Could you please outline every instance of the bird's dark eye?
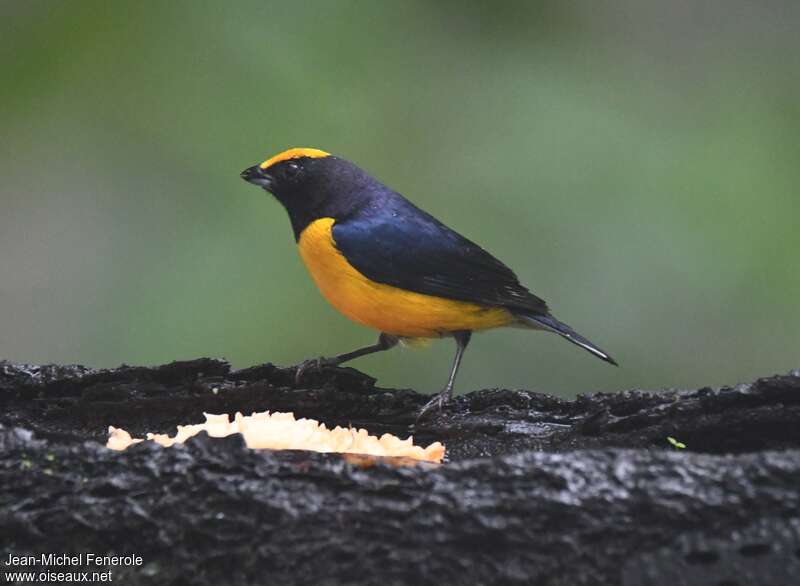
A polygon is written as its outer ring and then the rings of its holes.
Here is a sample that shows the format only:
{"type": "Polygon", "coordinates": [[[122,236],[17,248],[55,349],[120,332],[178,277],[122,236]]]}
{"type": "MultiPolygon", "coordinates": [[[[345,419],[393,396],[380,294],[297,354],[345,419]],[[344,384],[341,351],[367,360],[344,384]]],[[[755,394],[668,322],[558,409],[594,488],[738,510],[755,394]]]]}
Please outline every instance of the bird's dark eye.
{"type": "Polygon", "coordinates": [[[287,178],[292,178],[296,176],[300,172],[301,168],[299,164],[295,162],[290,162],[286,165],[284,173],[287,178]]]}

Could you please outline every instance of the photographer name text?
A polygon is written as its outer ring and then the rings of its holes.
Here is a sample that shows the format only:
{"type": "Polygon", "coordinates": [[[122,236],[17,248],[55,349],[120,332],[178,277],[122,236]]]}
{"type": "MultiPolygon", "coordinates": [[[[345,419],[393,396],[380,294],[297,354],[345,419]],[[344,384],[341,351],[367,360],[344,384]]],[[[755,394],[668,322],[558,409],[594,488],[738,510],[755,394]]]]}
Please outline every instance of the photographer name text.
{"type": "Polygon", "coordinates": [[[97,566],[143,566],[143,557],[136,555],[117,556],[113,555],[103,555],[87,552],[88,553],[68,554],[44,553],[36,555],[18,556],[11,554],[4,560],[6,566],[80,566],[92,565],[97,566]]]}

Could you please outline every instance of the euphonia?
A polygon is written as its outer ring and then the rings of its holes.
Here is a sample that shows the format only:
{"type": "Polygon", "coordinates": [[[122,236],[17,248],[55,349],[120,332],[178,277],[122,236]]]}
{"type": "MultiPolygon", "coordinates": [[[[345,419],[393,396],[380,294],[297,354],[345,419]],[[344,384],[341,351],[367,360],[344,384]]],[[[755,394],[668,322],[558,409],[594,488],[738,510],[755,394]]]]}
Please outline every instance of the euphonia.
{"type": "Polygon", "coordinates": [[[473,332],[504,326],[516,326],[556,333],[608,363],[617,364],[611,356],[552,315],[546,303],[521,284],[513,271],[478,245],[459,234],[347,160],[313,148],[291,148],[243,171],[241,177],[273,194],[286,209],[302,259],[323,296],[347,318],[381,332],[375,344],[329,358],[305,361],[297,368],[297,380],[307,368],[341,364],[355,358],[390,349],[405,339],[454,337],[457,351],[445,387],[421,411],[451,400],[454,382],[465,350],[473,332]]]}

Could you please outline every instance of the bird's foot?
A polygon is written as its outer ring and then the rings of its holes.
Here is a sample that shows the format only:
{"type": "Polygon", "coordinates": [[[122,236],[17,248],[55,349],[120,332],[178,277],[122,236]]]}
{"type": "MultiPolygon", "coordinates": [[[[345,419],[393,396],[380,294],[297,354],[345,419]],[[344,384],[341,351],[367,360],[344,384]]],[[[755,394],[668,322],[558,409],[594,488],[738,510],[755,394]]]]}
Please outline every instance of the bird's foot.
{"type": "Polygon", "coordinates": [[[322,357],[304,360],[296,366],[295,379],[295,384],[300,384],[303,376],[310,371],[318,371],[327,366],[335,366],[339,363],[334,359],[322,357]]]}
{"type": "Polygon", "coordinates": [[[426,413],[435,408],[441,411],[444,405],[452,399],[452,388],[445,388],[424,405],[417,416],[417,421],[419,421],[426,413]]]}

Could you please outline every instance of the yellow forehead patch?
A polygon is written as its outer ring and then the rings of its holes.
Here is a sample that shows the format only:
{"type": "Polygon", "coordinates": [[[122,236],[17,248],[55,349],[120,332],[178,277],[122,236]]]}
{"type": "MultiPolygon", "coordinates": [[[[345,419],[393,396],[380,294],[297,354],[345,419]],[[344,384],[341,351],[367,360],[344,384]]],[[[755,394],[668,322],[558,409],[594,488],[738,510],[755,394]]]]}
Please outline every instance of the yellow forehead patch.
{"type": "Polygon", "coordinates": [[[291,148],[272,157],[264,162],[260,166],[261,169],[266,169],[279,162],[302,157],[319,158],[329,156],[330,154],[322,150],[311,148],[291,148]]]}

